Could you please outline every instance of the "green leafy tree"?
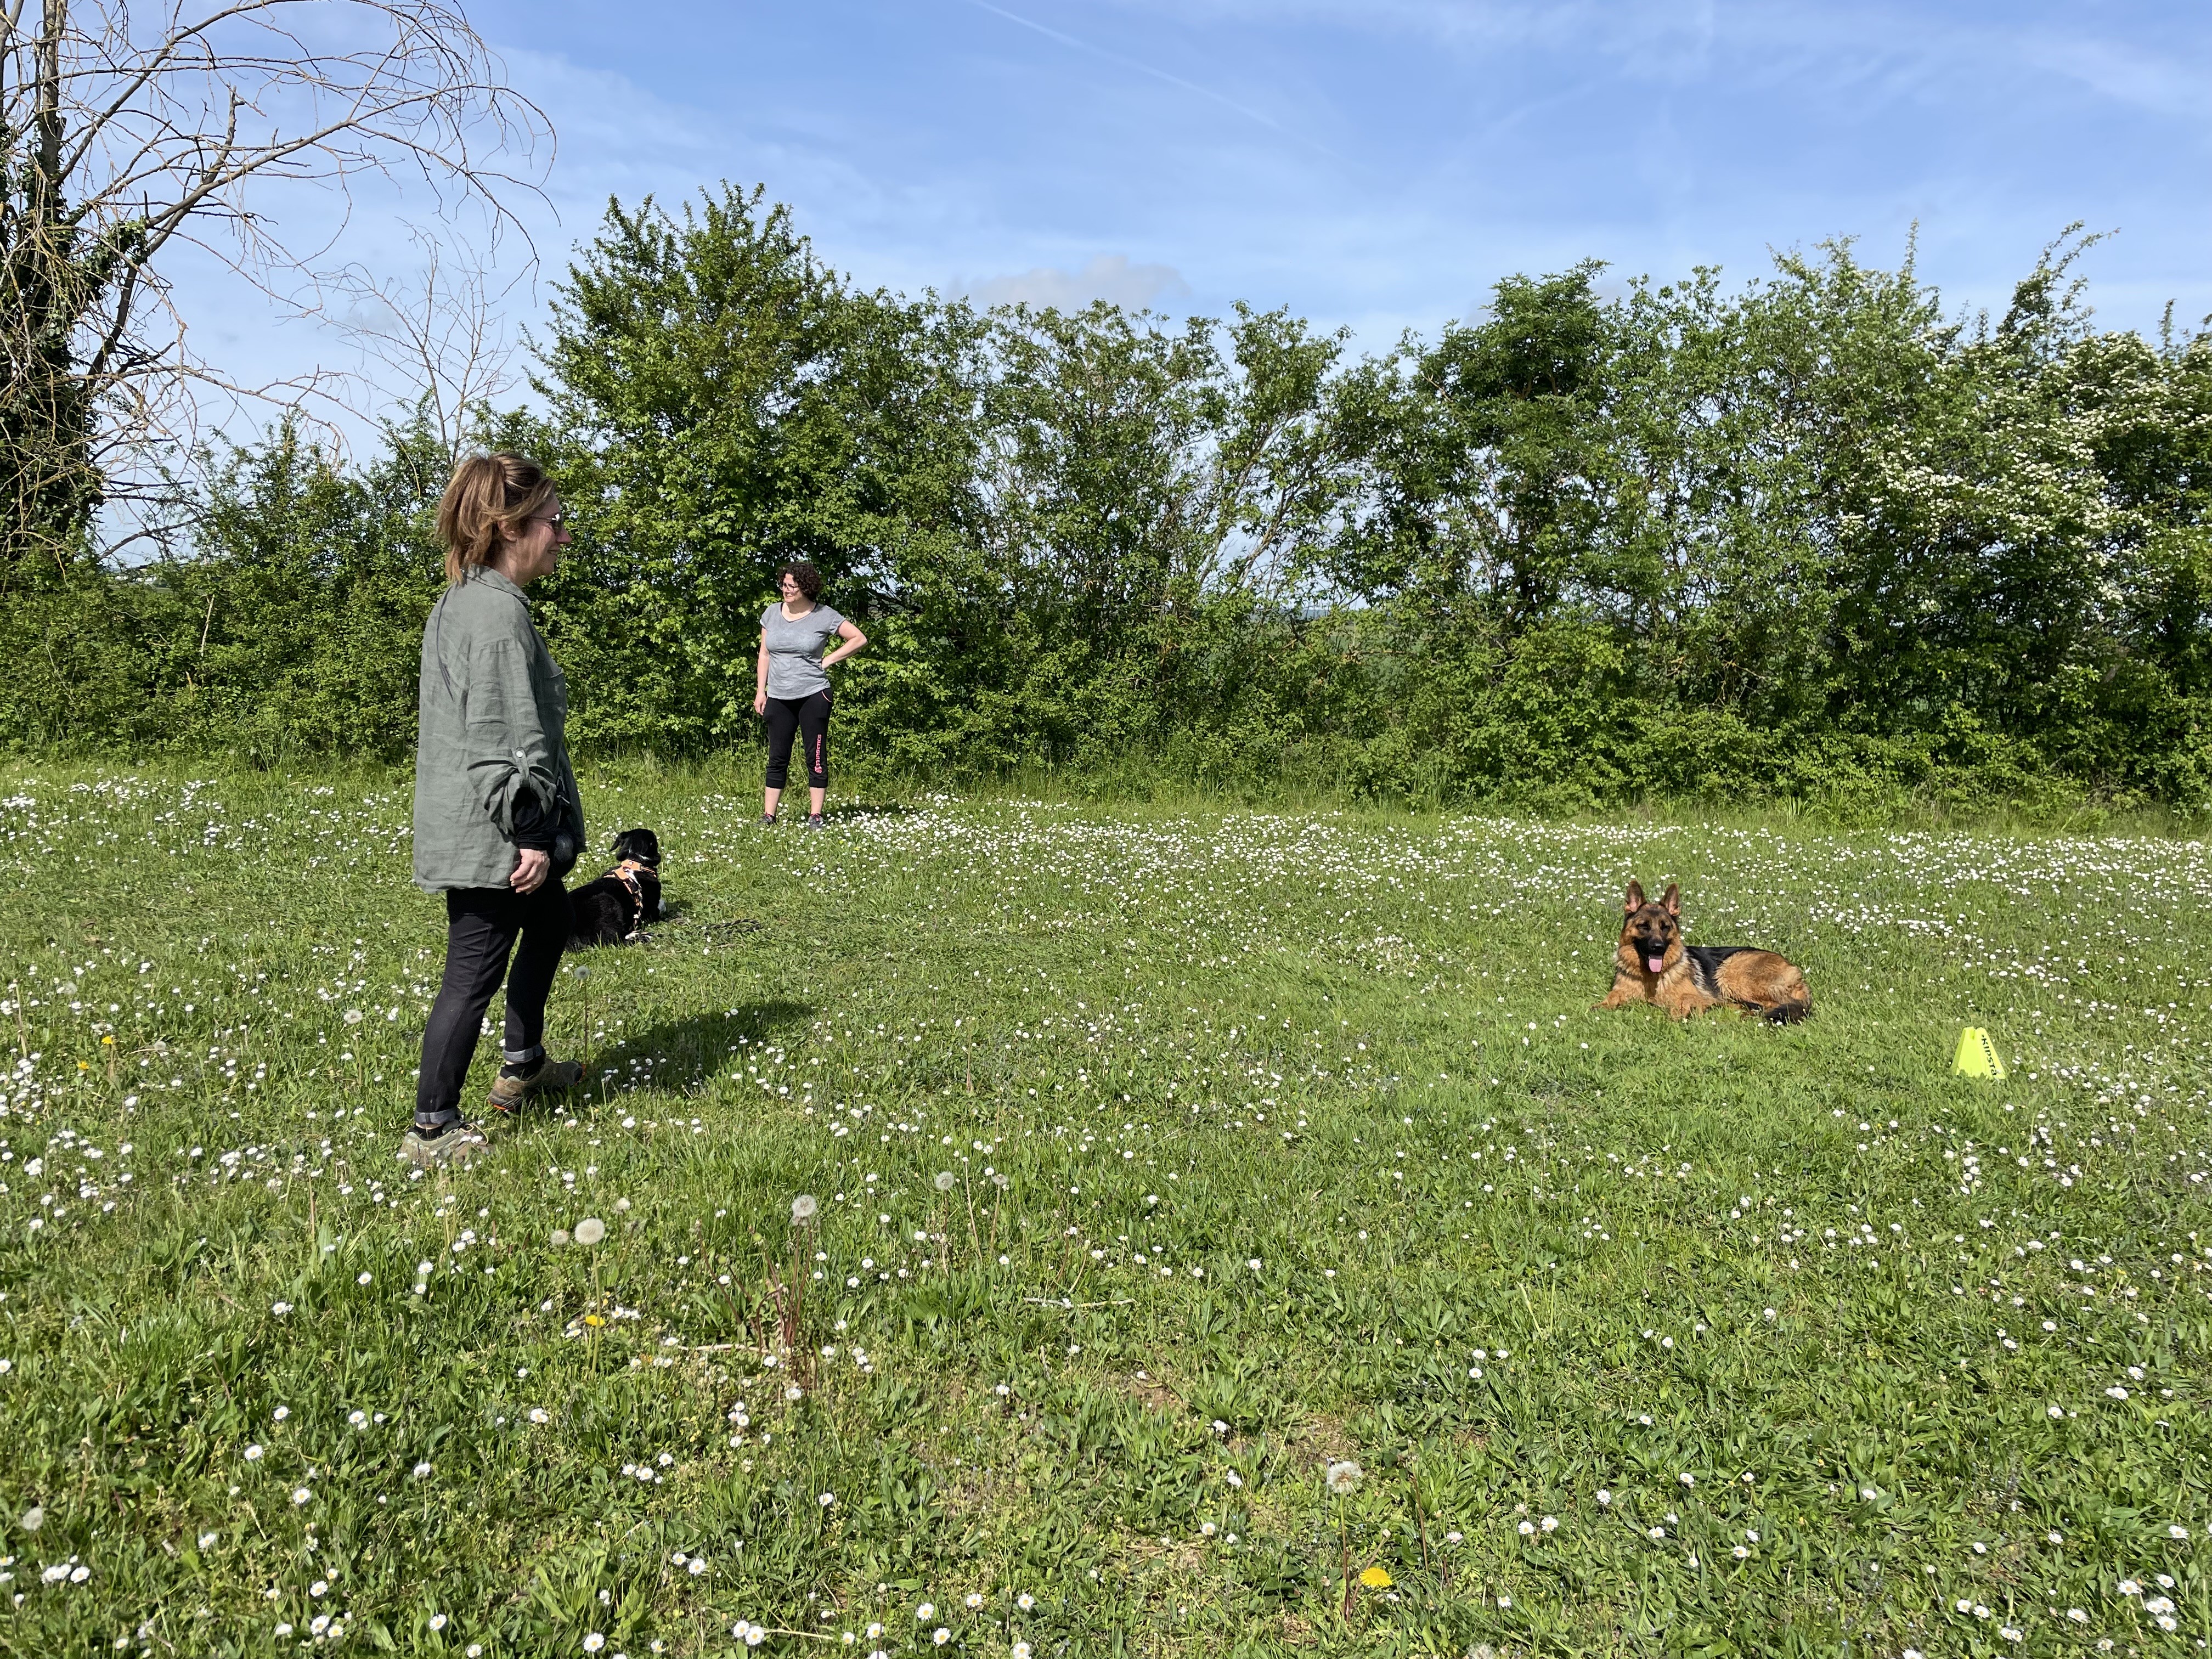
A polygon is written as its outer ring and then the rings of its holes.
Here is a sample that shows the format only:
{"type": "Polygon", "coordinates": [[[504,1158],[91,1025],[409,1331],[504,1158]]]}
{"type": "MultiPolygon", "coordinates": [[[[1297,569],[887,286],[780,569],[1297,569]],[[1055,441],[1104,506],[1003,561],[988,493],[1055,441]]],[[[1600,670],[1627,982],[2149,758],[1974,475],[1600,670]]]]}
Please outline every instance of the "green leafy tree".
{"type": "MultiPolygon", "coordinates": [[[[841,742],[918,772],[1063,765],[1134,785],[1158,774],[1263,784],[1290,769],[1373,794],[1601,805],[1651,793],[1818,796],[1882,810],[1908,793],[1967,803],[2099,798],[2212,808],[2212,340],[2100,330],[2073,266],[2087,244],[2069,233],[2047,250],[2000,317],[1949,317],[1911,263],[1884,271],[1833,243],[1730,290],[1712,270],[1601,297],[1595,264],[1498,283],[1483,315],[1361,362],[1282,311],[1173,323],[1140,312],[1000,309],[857,291],[819,261],[782,208],[728,188],[675,214],[617,204],[562,283],[538,375],[542,414],[471,415],[485,441],[542,453],[562,483],[578,544],[538,607],[574,687],[579,744],[691,753],[749,739],[757,617],[783,559],[811,557],[873,642],[840,676],[841,742]]],[[[182,546],[131,569],[66,565],[0,614],[15,673],[0,687],[0,726],[21,744],[404,756],[411,739],[416,641],[441,577],[428,524],[455,440],[453,410],[424,404],[361,465],[341,465],[288,426],[209,459],[182,546]]]]}
{"type": "Polygon", "coordinates": [[[726,740],[750,723],[759,616],[781,561],[806,557],[824,570],[833,603],[859,617],[870,615],[906,547],[956,535],[972,500],[973,392],[966,375],[974,327],[961,310],[850,292],[762,192],[726,190],[672,216],[648,201],[633,211],[611,204],[605,228],[558,288],[538,387],[550,410],[542,426],[514,434],[556,465],[577,524],[578,546],[567,574],[548,591],[547,624],[583,696],[579,739],[683,749],[726,740]]]}
{"type": "Polygon", "coordinates": [[[1330,527],[1356,480],[1326,409],[1340,338],[1314,336],[1287,314],[1239,309],[1229,325],[1194,319],[1177,330],[1100,303],[1078,313],[1013,308],[991,319],[992,380],[985,402],[986,551],[1006,673],[975,709],[979,726],[1019,736],[1021,752],[1036,758],[1091,763],[1134,744],[1157,746],[1251,707],[1266,691],[1261,641],[1282,644],[1282,623],[1313,547],[1330,527]]]}

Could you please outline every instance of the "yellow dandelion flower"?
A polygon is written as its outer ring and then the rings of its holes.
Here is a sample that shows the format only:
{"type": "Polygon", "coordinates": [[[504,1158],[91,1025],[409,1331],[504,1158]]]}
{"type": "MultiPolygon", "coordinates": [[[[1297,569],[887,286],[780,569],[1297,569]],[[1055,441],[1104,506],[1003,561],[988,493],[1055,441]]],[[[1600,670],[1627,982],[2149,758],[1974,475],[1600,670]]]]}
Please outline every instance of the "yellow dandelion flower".
{"type": "Polygon", "coordinates": [[[1388,1571],[1377,1565],[1364,1569],[1359,1576],[1359,1582],[1370,1589],[1381,1589],[1390,1588],[1393,1582],[1388,1571]]]}

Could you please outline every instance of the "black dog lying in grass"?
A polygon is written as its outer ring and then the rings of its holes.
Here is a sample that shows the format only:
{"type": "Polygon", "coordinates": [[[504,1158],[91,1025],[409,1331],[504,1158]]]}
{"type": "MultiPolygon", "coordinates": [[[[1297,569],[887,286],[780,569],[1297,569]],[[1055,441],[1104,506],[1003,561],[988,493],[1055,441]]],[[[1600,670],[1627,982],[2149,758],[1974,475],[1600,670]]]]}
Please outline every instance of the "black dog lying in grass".
{"type": "Polygon", "coordinates": [[[634,941],[645,926],[662,920],[659,868],[660,852],[657,836],[650,829],[636,828],[620,833],[611,847],[618,862],[612,871],[571,892],[571,949],[634,941]]]}

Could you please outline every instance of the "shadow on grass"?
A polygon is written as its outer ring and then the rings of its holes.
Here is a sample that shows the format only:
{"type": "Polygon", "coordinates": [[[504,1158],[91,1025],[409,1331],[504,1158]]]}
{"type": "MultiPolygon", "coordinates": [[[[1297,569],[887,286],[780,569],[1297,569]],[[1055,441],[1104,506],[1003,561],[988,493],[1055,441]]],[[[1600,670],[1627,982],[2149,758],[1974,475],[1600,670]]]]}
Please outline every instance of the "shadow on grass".
{"type": "Polygon", "coordinates": [[[647,1087],[682,1091],[692,1089],[726,1065],[743,1041],[752,1043],[810,1021],[817,1011],[813,1004],[775,999],[657,1024],[599,1048],[592,1057],[586,1079],[586,1091],[593,1099],[647,1087]]]}
{"type": "Polygon", "coordinates": [[[755,918],[738,916],[703,920],[689,909],[664,907],[663,917],[641,933],[639,942],[647,946],[686,945],[690,944],[726,945],[766,931],[769,925],[755,918]]]}

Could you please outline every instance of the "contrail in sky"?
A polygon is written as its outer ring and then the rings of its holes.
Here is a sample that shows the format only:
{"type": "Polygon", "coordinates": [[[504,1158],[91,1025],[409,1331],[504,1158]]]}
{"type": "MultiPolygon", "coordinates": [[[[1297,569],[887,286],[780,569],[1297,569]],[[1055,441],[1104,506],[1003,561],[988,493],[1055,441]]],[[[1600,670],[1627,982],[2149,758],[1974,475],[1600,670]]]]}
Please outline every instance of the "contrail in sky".
{"type": "Polygon", "coordinates": [[[1045,25],[984,0],[969,0],[975,6],[1077,50],[1085,52],[1209,100],[1288,137],[1310,145],[1333,157],[1334,154],[1306,136],[1291,131],[1266,113],[1246,106],[1199,83],[1045,25]]]}

